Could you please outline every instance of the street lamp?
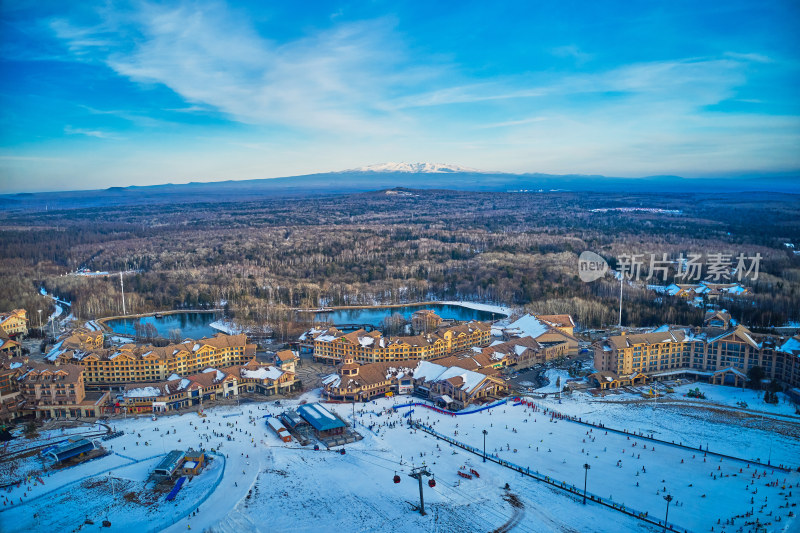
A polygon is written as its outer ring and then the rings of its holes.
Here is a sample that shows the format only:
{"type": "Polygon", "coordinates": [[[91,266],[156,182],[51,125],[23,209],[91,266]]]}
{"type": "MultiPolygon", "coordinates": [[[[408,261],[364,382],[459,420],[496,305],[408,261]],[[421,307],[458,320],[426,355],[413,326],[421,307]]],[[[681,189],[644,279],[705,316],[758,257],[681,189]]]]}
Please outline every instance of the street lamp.
{"type": "Polygon", "coordinates": [[[586,492],[587,488],[588,470],[592,467],[587,463],[586,463],[582,466],[585,470],[584,495],[583,493],[583,505],[587,504],[586,503],[586,492]]]}
{"type": "Polygon", "coordinates": [[[42,321],[41,316],[42,310],[40,309],[38,310],[39,318],[39,325],[40,333],[42,330],[42,321]]]}
{"type": "Polygon", "coordinates": [[[668,517],[669,505],[673,498],[671,495],[667,495],[663,498],[667,501],[667,505],[665,519],[664,527],[663,531],[666,532],[667,530],[667,523],[668,517]]]}
{"type": "Polygon", "coordinates": [[[483,457],[483,462],[486,462],[486,436],[488,433],[489,432],[485,429],[482,431],[483,435],[484,450],[483,457]]]}

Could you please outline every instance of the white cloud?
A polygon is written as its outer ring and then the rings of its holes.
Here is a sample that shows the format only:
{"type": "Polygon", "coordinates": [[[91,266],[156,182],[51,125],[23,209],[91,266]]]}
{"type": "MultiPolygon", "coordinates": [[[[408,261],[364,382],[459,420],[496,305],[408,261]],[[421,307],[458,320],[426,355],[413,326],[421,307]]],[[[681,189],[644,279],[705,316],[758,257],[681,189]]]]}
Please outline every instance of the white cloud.
{"type": "MultiPolygon", "coordinates": [[[[339,24],[280,45],[259,34],[248,20],[219,3],[198,6],[192,3],[176,7],[145,4],[137,11],[125,18],[125,24],[134,24],[138,37],[132,49],[111,51],[105,58],[106,63],[119,74],[141,83],[163,84],[181,96],[193,111],[200,106],[211,106],[239,122],[254,124],[277,124],[304,129],[369,134],[381,130],[397,131],[406,119],[397,115],[383,102],[387,94],[432,75],[432,71],[410,65],[391,19],[339,24]]],[[[81,54],[101,41],[92,38],[92,29],[80,30],[61,22],[53,26],[75,52],[81,54]]],[[[104,26],[115,23],[110,18],[104,26]]]]}
{"type": "Polygon", "coordinates": [[[772,63],[773,59],[769,57],[762,54],[754,53],[746,53],[730,52],[726,52],[724,55],[727,57],[738,60],[760,63],[772,63]]]}
{"type": "Polygon", "coordinates": [[[64,133],[71,135],[80,135],[97,138],[104,139],[116,139],[119,138],[110,133],[100,130],[96,130],[80,128],[76,128],[68,125],[64,129],[64,133]]]}

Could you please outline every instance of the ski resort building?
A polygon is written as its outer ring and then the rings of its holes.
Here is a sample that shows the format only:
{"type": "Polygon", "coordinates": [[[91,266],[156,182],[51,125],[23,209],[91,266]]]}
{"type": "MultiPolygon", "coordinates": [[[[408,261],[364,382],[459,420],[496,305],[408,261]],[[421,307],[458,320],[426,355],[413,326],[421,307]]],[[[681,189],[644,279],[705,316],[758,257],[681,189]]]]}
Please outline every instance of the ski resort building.
{"type": "Polygon", "coordinates": [[[153,475],[161,477],[171,477],[177,473],[180,473],[179,470],[184,461],[185,455],[183,451],[179,450],[173,450],[163,457],[153,470],[153,475]]]}
{"type": "Polygon", "coordinates": [[[135,413],[166,412],[201,404],[213,400],[235,397],[245,393],[251,393],[269,396],[293,392],[299,384],[294,373],[281,370],[273,366],[268,366],[252,361],[245,365],[228,367],[222,369],[208,368],[201,372],[184,378],[175,375],[162,382],[127,384],[114,406],[116,411],[124,411],[135,413]]]}
{"type": "Polygon", "coordinates": [[[345,358],[351,357],[360,363],[370,363],[409,360],[424,360],[464,351],[476,346],[485,346],[490,342],[491,328],[487,323],[472,321],[462,324],[438,328],[431,332],[419,335],[389,338],[376,331],[368,332],[362,328],[347,334],[334,327],[316,333],[313,337],[313,354],[316,361],[328,364],[337,364],[343,362],[345,358]]]}
{"type": "Polygon", "coordinates": [[[334,436],[343,434],[347,425],[338,417],[319,403],[301,404],[297,409],[297,413],[310,424],[314,431],[315,437],[323,439],[334,436]]]}
{"type": "Polygon", "coordinates": [[[14,354],[21,355],[21,347],[20,343],[10,338],[8,334],[2,329],[0,329],[0,354],[14,354]]]}
{"type": "Polygon", "coordinates": [[[682,376],[701,378],[710,382],[737,385],[744,385],[748,371],[757,366],[763,369],[765,378],[779,380],[793,387],[800,385],[800,337],[785,337],[754,333],[742,325],[734,325],[727,313],[706,313],[706,320],[703,327],[674,327],[648,333],[615,335],[594,343],[594,366],[599,371],[612,372],[619,376],[641,373],[652,379],[672,378],[682,376]]]}
{"type": "Polygon", "coordinates": [[[62,350],[83,351],[88,351],[103,348],[104,339],[102,331],[94,331],[84,328],[80,328],[70,332],[60,339],[58,344],[62,350]]]}
{"type": "MultiPolygon", "coordinates": [[[[476,370],[471,370],[455,364],[449,367],[437,362],[442,360],[427,361],[409,360],[375,363],[360,365],[350,357],[340,367],[337,372],[323,379],[323,397],[331,400],[346,401],[365,401],[390,394],[412,394],[433,400],[446,399],[445,403],[456,408],[462,408],[473,403],[501,396],[507,393],[507,386],[504,380],[496,376],[496,369],[489,367],[480,367],[476,370]]],[[[464,366],[470,366],[464,358],[464,366]]]]}
{"type": "Polygon", "coordinates": [[[278,418],[274,417],[267,417],[267,424],[278,437],[278,438],[287,443],[291,441],[291,436],[289,432],[285,426],[280,422],[278,418]]]}
{"type": "Polygon", "coordinates": [[[108,392],[87,393],[84,388],[83,369],[77,365],[51,365],[35,364],[26,366],[24,371],[18,379],[19,389],[24,403],[21,412],[26,413],[33,413],[36,417],[53,418],[72,418],[100,416],[108,400],[108,392]]]}
{"type": "Polygon", "coordinates": [[[187,340],[182,343],[160,347],[130,344],[110,349],[94,347],[76,348],[65,347],[63,342],[56,345],[47,355],[47,359],[56,364],[79,364],[85,369],[85,380],[87,385],[119,385],[127,383],[144,383],[165,380],[172,375],[186,376],[210,367],[225,367],[246,364],[255,358],[256,345],[247,343],[246,334],[232,335],[219,334],[214,337],[197,340],[187,340]]]}
{"type": "Polygon", "coordinates": [[[95,443],[87,439],[80,439],[52,447],[44,455],[53,459],[57,464],[76,457],[81,458],[98,448],[95,443]]]}
{"type": "Polygon", "coordinates": [[[411,323],[414,331],[420,333],[425,333],[435,331],[442,323],[442,318],[433,311],[428,309],[425,309],[416,311],[412,314],[411,323]]]}
{"type": "Polygon", "coordinates": [[[489,360],[494,368],[511,367],[521,370],[539,364],[543,364],[569,355],[578,345],[572,343],[571,339],[560,338],[560,333],[541,335],[538,341],[529,336],[521,337],[514,337],[504,342],[496,342],[481,350],[481,354],[489,360]],[[544,340],[546,337],[556,337],[551,340],[544,340]]]}
{"type": "MultiPolygon", "coordinates": [[[[501,337],[506,341],[528,337],[534,340],[542,347],[553,347],[545,357],[550,358],[565,356],[573,356],[578,354],[579,341],[574,335],[575,322],[570,315],[538,315],[526,314],[506,324],[493,326],[492,333],[495,337],[501,337]]],[[[522,362],[526,361],[530,357],[526,357],[522,362]]]]}
{"type": "Polygon", "coordinates": [[[288,350],[280,350],[275,355],[275,365],[282,370],[289,372],[295,372],[297,362],[299,361],[299,355],[296,351],[288,350]]]}
{"type": "Polygon", "coordinates": [[[15,337],[18,335],[27,335],[28,331],[27,324],[28,324],[27,313],[26,309],[17,309],[10,312],[4,313],[0,313],[0,328],[10,337],[15,337]]]}

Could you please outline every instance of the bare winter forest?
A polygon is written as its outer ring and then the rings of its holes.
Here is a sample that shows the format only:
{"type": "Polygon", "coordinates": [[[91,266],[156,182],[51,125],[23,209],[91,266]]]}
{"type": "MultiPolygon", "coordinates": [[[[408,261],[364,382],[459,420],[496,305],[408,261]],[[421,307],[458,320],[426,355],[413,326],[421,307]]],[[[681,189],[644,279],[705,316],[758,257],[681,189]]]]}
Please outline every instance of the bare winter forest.
{"type": "MultiPolygon", "coordinates": [[[[544,313],[571,313],[587,328],[616,322],[619,285],[611,276],[589,284],[578,279],[577,256],[586,249],[602,254],[614,266],[615,258],[624,253],[724,253],[762,254],[759,280],[746,283],[754,294],[724,303],[736,318],[756,328],[800,320],[800,259],[786,243],[800,244],[800,197],[767,193],[731,194],[500,193],[436,191],[408,191],[393,195],[385,191],[348,195],[285,197],[254,201],[245,200],[92,208],[17,210],[6,204],[0,211],[0,268],[4,289],[0,295],[0,310],[25,307],[32,316],[50,304],[38,294],[41,288],[72,302],[75,315],[90,318],[122,314],[119,277],[65,275],[82,268],[108,272],[134,270],[125,277],[127,312],[222,307],[240,320],[270,325],[292,318],[290,308],[404,302],[439,299],[502,303],[544,313]],[[681,210],[676,214],[641,212],[591,212],[595,208],[642,207],[681,210]]],[[[663,297],[642,287],[625,287],[625,324],[645,326],[665,323],[696,324],[702,311],[676,298],[663,297]]]]}

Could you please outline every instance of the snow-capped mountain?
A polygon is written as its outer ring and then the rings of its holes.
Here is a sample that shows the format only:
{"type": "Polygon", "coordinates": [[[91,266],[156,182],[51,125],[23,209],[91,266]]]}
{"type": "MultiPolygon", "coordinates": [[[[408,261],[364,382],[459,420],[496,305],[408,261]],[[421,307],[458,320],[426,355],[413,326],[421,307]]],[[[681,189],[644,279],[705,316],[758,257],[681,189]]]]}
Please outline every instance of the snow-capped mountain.
{"type": "Polygon", "coordinates": [[[456,173],[460,172],[479,173],[484,173],[482,171],[457,165],[433,163],[411,163],[401,162],[399,163],[391,162],[386,163],[371,165],[349,170],[349,172],[357,171],[364,172],[396,172],[419,173],[456,173]]]}

